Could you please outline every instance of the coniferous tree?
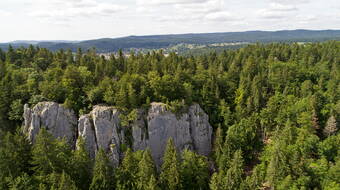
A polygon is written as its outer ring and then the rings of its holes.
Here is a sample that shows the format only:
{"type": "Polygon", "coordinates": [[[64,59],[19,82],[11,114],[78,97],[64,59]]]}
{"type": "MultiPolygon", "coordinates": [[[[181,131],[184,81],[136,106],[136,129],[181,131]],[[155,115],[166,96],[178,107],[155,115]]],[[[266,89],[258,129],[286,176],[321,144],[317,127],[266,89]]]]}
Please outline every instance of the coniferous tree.
{"type": "Polygon", "coordinates": [[[145,190],[160,190],[159,185],[158,187],[158,183],[155,177],[153,176],[152,175],[147,185],[144,189],[145,190]]]}
{"type": "Polygon", "coordinates": [[[208,168],[207,161],[203,156],[197,155],[197,154],[193,152],[188,150],[184,150],[182,154],[181,173],[181,180],[182,188],[185,189],[190,189],[194,190],[199,189],[208,189],[209,176],[209,172],[208,168]]]}
{"type": "Polygon", "coordinates": [[[110,162],[103,149],[99,149],[99,150],[96,155],[95,164],[94,164],[92,181],[90,185],[90,190],[110,190],[114,188],[114,184],[113,167],[112,167],[110,162]]]}
{"type": "Polygon", "coordinates": [[[77,188],[75,183],[71,178],[71,177],[64,172],[63,172],[60,177],[59,182],[55,188],[51,188],[51,189],[60,190],[76,190],[79,188],[77,188]]]}
{"type": "Polygon", "coordinates": [[[31,156],[31,146],[24,135],[19,131],[14,135],[9,132],[4,135],[5,136],[0,136],[0,189],[2,188],[6,189],[8,183],[14,181],[18,177],[22,176],[25,177],[19,180],[27,180],[27,173],[29,172],[31,156]]]}
{"type": "Polygon", "coordinates": [[[157,187],[156,174],[156,169],[154,163],[152,159],[150,150],[148,149],[147,149],[143,152],[143,156],[141,160],[138,164],[137,181],[137,189],[141,190],[148,189],[152,189],[157,187]]]}
{"type": "Polygon", "coordinates": [[[33,177],[29,176],[27,173],[23,173],[22,175],[18,177],[13,180],[11,180],[8,184],[8,189],[13,190],[36,190],[38,188],[36,182],[33,177]]]}
{"type": "Polygon", "coordinates": [[[46,179],[50,177],[50,174],[55,174],[55,176],[59,175],[64,171],[71,173],[72,168],[71,161],[72,154],[71,149],[65,139],[61,140],[56,140],[45,128],[41,128],[35,140],[35,143],[32,150],[32,161],[33,169],[34,173],[38,179],[42,181],[46,181],[46,179]]]}
{"type": "Polygon", "coordinates": [[[92,177],[91,172],[92,174],[93,165],[92,167],[93,164],[85,147],[85,143],[84,139],[80,136],[81,137],[78,137],[76,148],[78,148],[73,152],[72,163],[73,171],[71,171],[71,176],[76,183],[78,189],[82,189],[84,190],[89,188],[91,181],[92,177]]]}
{"type": "Polygon", "coordinates": [[[239,150],[234,153],[233,158],[231,162],[231,167],[228,169],[224,178],[224,181],[226,190],[242,189],[241,188],[241,184],[242,186],[244,172],[243,171],[243,163],[242,152],[243,151],[239,150]]]}
{"type": "Polygon", "coordinates": [[[181,189],[181,183],[180,168],[179,161],[176,149],[174,145],[172,138],[171,137],[168,141],[163,158],[163,163],[161,168],[160,181],[162,185],[162,188],[169,190],[177,190],[181,189]]]}
{"type": "Polygon", "coordinates": [[[137,178],[136,174],[138,170],[137,163],[134,157],[134,153],[132,152],[130,148],[128,148],[128,149],[125,153],[124,158],[116,173],[117,183],[116,185],[117,189],[121,190],[136,189],[137,187],[137,178]]]}

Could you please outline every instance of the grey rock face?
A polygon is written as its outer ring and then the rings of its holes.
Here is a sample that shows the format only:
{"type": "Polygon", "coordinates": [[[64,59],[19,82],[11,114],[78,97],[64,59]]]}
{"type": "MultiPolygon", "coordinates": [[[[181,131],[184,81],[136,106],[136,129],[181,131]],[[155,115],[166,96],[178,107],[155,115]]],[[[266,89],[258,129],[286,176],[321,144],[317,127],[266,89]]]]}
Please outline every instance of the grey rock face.
{"type": "Polygon", "coordinates": [[[125,140],[130,138],[131,146],[135,151],[150,148],[155,163],[160,167],[162,159],[168,139],[172,138],[178,151],[189,149],[206,156],[210,154],[212,147],[212,127],[210,126],[208,117],[197,103],[189,107],[187,112],[177,115],[168,110],[166,105],[161,103],[152,103],[150,108],[146,111],[141,109],[137,111],[137,119],[126,128],[120,126],[119,111],[113,107],[103,106],[95,106],[93,110],[88,114],[81,116],[78,121],[73,111],[65,108],[57,103],[49,102],[42,102],[30,109],[26,104],[24,108],[24,130],[28,135],[31,141],[34,142],[35,137],[39,130],[44,127],[55,137],[59,138],[66,137],[75,148],[76,142],[76,137],[78,136],[83,138],[87,149],[91,157],[94,158],[99,148],[104,149],[108,154],[114,165],[117,166],[121,160],[122,155],[121,151],[123,144],[127,144],[125,140]],[[125,134],[129,134],[126,138],[125,134]]]}
{"type": "Polygon", "coordinates": [[[78,127],[78,132],[79,136],[82,136],[85,141],[86,146],[89,152],[91,157],[94,157],[99,148],[101,148],[108,153],[110,158],[115,166],[119,163],[121,154],[120,153],[120,148],[124,141],[124,132],[120,126],[119,115],[119,111],[112,107],[102,106],[95,106],[95,108],[88,114],[80,117],[78,127]]]}
{"type": "Polygon", "coordinates": [[[133,150],[144,150],[148,146],[147,141],[148,143],[148,131],[146,117],[145,112],[142,110],[138,110],[137,115],[137,119],[132,123],[130,127],[132,128],[132,136],[133,142],[132,146],[133,150]]]}
{"type": "Polygon", "coordinates": [[[94,158],[96,153],[98,149],[96,139],[95,134],[92,117],[91,116],[90,114],[86,114],[88,115],[81,116],[78,121],[78,133],[79,137],[83,138],[84,142],[85,142],[85,146],[91,158],[94,158]]]}
{"type": "Polygon", "coordinates": [[[208,156],[210,154],[212,147],[212,143],[211,145],[212,140],[212,136],[213,130],[209,123],[209,119],[208,115],[204,112],[198,104],[193,104],[195,105],[190,106],[188,114],[189,114],[191,131],[192,141],[193,139],[194,148],[196,152],[202,155],[208,156]]]}
{"type": "Polygon", "coordinates": [[[162,163],[162,159],[168,139],[172,138],[177,149],[179,151],[186,149],[194,150],[195,151],[202,155],[208,155],[211,151],[212,128],[208,122],[209,121],[208,117],[197,103],[189,107],[188,112],[181,115],[182,116],[177,116],[166,109],[165,105],[161,103],[152,103],[147,116],[147,126],[143,125],[137,125],[133,127],[133,146],[134,150],[146,149],[146,146],[150,148],[154,161],[158,166],[162,163]]]}
{"type": "Polygon", "coordinates": [[[69,109],[63,107],[63,106],[53,102],[40,102],[31,109],[25,104],[24,111],[24,130],[28,135],[29,139],[34,143],[35,138],[39,131],[42,127],[46,128],[48,132],[49,132],[56,138],[65,138],[73,145],[75,144],[77,127],[76,129],[77,122],[77,118],[73,111],[69,109]]]}

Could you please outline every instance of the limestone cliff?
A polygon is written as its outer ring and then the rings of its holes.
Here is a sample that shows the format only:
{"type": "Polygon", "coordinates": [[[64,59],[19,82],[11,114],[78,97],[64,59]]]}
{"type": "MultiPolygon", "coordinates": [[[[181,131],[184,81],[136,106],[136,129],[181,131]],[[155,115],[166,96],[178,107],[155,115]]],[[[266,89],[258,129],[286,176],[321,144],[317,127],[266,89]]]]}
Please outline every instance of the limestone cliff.
{"type": "Polygon", "coordinates": [[[148,110],[139,109],[137,112],[137,118],[126,127],[122,127],[119,116],[120,112],[113,107],[103,106],[95,106],[93,110],[88,114],[80,116],[77,123],[77,119],[73,112],[56,103],[50,102],[42,102],[30,109],[26,104],[24,114],[25,124],[24,129],[33,143],[35,137],[41,127],[45,127],[54,137],[66,137],[70,142],[75,144],[76,137],[82,137],[91,157],[94,157],[99,148],[104,149],[108,154],[114,165],[118,165],[121,159],[123,146],[130,146],[135,151],[150,148],[153,158],[158,166],[162,163],[162,158],[168,139],[172,138],[178,151],[185,149],[190,149],[202,155],[207,155],[211,152],[212,132],[212,128],[209,123],[209,119],[207,115],[197,103],[189,107],[186,112],[177,115],[168,110],[166,105],[161,103],[152,103],[148,110]]]}
{"type": "Polygon", "coordinates": [[[181,151],[187,148],[196,152],[202,155],[208,155],[211,151],[212,128],[208,121],[208,117],[197,103],[191,106],[190,106],[187,113],[184,113],[178,116],[166,109],[165,105],[161,103],[152,103],[146,118],[146,122],[139,121],[140,125],[134,125],[132,129],[133,139],[133,146],[134,150],[144,149],[148,146],[150,148],[153,158],[158,165],[162,163],[162,158],[168,139],[172,138],[178,151],[181,151]]]}
{"type": "Polygon", "coordinates": [[[110,158],[115,165],[119,164],[121,154],[120,149],[121,146],[124,142],[124,132],[121,128],[119,118],[119,114],[118,110],[112,107],[100,106],[95,106],[93,110],[88,114],[80,117],[78,124],[78,133],[85,141],[86,146],[89,152],[91,157],[94,157],[96,152],[100,148],[104,149],[109,155],[110,158]]]}
{"type": "Polygon", "coordinates": [[[35,138],[39,131],[42,127],[46,128],[48,132],[49,132],[56,138],[65,138],[74,146],[77,136],[76,137],[77,129],[77,118],[73,111],[69,109],[63,107],[63,106],[53,102],[40,102],[31,109],[26,104],[24,107],[24,130],[28,135],[29,139],[34,143],[35,138]]]}

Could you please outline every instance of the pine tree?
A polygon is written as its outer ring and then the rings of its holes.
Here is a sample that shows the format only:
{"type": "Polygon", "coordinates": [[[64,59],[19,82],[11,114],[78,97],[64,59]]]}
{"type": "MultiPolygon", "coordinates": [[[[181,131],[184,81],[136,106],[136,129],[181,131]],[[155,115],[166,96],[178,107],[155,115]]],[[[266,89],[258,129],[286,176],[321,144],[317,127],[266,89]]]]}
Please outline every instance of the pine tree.
{"type": "Polygon", "coordinates": [[[35,140],[35,143],[33,147],[32,154],[32,160],[33,170],[38,179],[45,181],[48,176],[53,173],[62,173],[65,169],[65,172],[70,173],[72,169],[71,160],[72,154],[71,149],[65,139],[59,141],[54,139],[54,138],[51,134],[47,132],[45,128],[41,128],[35,140]]]}
{"type": "Polygon", "coordinates": [[[71,177],[64,172],[63,172],[60,178],[57,190],[77,190],[77,188],[74,181],[71,178],[71,177]]]}
{"type": "MultiPolygon", "coordinates": [[[[37,188],[36,184],[33,177],[29,176],[27,173],[23,173],[22,175],[18,177],[13,180],[10,181],[8,186],[10,187],[7,189],[14,190],[36,190],[37,188]]],[[[0,189],[2,189],[1,187],[0,185],[0,189]]]]}
{"type": "Polygon", "coordinates": [[[93,176],[92,181],[90,186],[90,190],[110,190],[114,188],[113,171],[113,169],[108,158],[105,153],[103,149],[99,149],[98,153],[97,151],[93,172],[93,176]]]}
{"type": "Polygon", "coordinates": [[[217,168],[218,166],[220,169],[220,165],[224,164],[225,163],[220,163],[223,152],[223,146],[224,142],[223,137],[223,131],[221,127],[222,126],[219,126],[216,131],[215,133],[214,148],[214,152],[215,160],[217,164],[217,168]]]}
{"type": "Polygon", "coordinates": [[[135,159],[133,153],[129,147],[125,153],[124,158],[119,168],[118,168],[116,176],[117,180],[117,189],[122,190],[136,189],[137,182],[136,175],[138,167],[135,165],[137,164],[135,159]]]}
{"type": "Polygon", "coordinates": [[[21,176],[23,172],[27,173],[29,172],[31,155],[31,146],[30,144],[22,133],[18,131],[15,135],[8,132],[5,136],[0,136],[0,189],[5,188],[7,185],[8,180],[11,181],[17,177],[21,176]]]}
{"type": "Polygon", "coordinates": [[[89,188],[91,181],[91,174],[93,166],[93,164],[85,147],[85,143],[84,139],[80,136],[77,141],[77,149],[73,152],[72,163],[73,171],[71,171],[71,176],[76,183],[77,187],[84,190],[89,188]]]}
{"type": "Polygon", "coordinates": [[[244,176],[243,167],[243,163],[242,152],[243,151],[239,150],[234,153],[233,158],[231,162],[231,167],[227,170],[226,175],[224,179],[225,183],[225,186],[226,190],[229,190],[240,189],[240,187],[243,181],[243,174],[244,176]]]}
{"type": "Polygon", "coordinates": [[[223,176],[224,178],[225,174],[223,170],[218,171],[220,172],[215,172],[211,177],[210,181],[209,186],[211,190],[225,190],[224,181],[223,176]]]}
{"type": "Polygon", "coordinates": [[[143,152],[143,156],[141,161],[139,162],[138,166],[137,181],[138,179],[137,185],[137,189],[142,190],[147,189],[152,187],[156,187],[156,178],[155,180],[156,173],[156,169],[154,163],[152,159],[151,154],[149,149],[148,149],[143,152]]]}
{"type": "Polygon", "coordinates": [[[53,172],[54,168],[53,166],[56,159],[55,149],[55,143],[51,134],[48,133],[45,128],[42,128],[36,137],[34,147],[33,145],[32,154],[33,159],[32,161],[33,167],[34,165],[33,170],[37,176],[46,176],[51,173],[53,172]]]}
{"type": "Polygon", "coordinates": [[[147,182],[147,186],[145,186],[143,190],[160,190],[160,189],[157,182],[155,177],[152,175],[148,183],[147,182]]]}
{"type": "Polygon", "coordinates": [[[181,189],[181,186],[179,162],[176,149],[173,141],[171,137],[168,141],[163,159],[163,163],[161,169],[160,180],[164,189],[171,190],[177,190],[181,189]]]}
{"type": "Polygon", "coordinates": [[[208,189],[209,177],[209,172],[208,168],[207,161],[204,156],[197,155],[197,154],[193,152],[188,150],[184,150],[182,154],[181,172],[182,188],[185,189],[190,189],[194,190],[199,189],[208,189]]]}

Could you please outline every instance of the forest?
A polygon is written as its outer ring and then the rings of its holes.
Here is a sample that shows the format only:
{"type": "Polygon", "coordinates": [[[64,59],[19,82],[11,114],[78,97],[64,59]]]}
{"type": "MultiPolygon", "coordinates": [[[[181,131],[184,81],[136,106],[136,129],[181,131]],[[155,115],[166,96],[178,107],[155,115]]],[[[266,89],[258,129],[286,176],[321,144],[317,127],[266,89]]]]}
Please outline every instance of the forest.
{"type": "Polygon", "coordinates": [[[0,49],[0,189],[24,190],[47,189],[59,190],[70,189],[86,189],[153,190],[157,189],[174,190],[189,189],[233,190],[237,189],[248,190],[260,189],[289,190],[309,189],[318,190],[340,190],[340,135],[338,131],[340,119],[340,42],[336,41],[327,42],[298,44],[290,43],[253,44],[239,49],[208,53],[195,56],[182,56],[172,53],[165,56],[162,50],[149,52],[145,54],[132,52],[127,56],[121,51],[108,57],[100,56],[95,49],[71,51],[62,49],[55,51],[33,46],[18,48],[8,47],[6,51],[0,49]],[[127,113],[141,107],[148,107],[151,102],[162,102],[170,105],[173,110],[178,111],[197,102],[209,116],[209,122],[214,128],[213,152],[209,157],[205,157],[188,150],[179,153],[174,146],[173,139],[169,139],[161,167],[156,168],[148,149],[134,152],[127,147],[122,163],[116,168],[111,165],[103,149],[98,152],[95,159],[90,159],[81,138],[75,150],[70,147],[64,139],[55,139],[45,130],[40,131],[34,144],[30,143],[21,129],[24,104],[34,105],[43,101],[54,101],[76,111],[77,115],[88,113],[95,104],[112,105],[127,113]]]}

